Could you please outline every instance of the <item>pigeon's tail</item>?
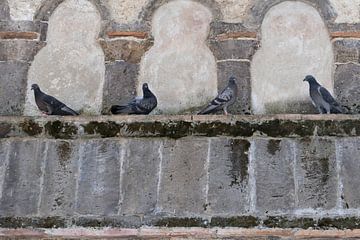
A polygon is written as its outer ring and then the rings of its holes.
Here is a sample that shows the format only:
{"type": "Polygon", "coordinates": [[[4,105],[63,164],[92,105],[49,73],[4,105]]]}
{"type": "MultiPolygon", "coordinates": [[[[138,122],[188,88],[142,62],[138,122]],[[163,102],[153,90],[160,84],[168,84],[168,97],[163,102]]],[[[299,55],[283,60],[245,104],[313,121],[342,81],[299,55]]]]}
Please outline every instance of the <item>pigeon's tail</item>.
{"type": "Polygon", "coordinates": [[[113,105],[111,108],[111,113],[114,114],[126,114],[126,113],[128,114],[132,112],[130,107],[127,105],[113,105]]]}
{"type": "Polygon", "coordinates": [[[337,105],[333,105],[332,107],[331,105],[330,113],[335,114],[343,114],[344,112],[342,108],[341,110],[341,107],[337,105]]]}
{"type": "Polygon", "coordinates": [[[216,111],[218,110],[216,109],[220,106],[214,105],[210,105],[208,106],[197,114],[198,115],[203,115],[210,114],[216,111]]]}

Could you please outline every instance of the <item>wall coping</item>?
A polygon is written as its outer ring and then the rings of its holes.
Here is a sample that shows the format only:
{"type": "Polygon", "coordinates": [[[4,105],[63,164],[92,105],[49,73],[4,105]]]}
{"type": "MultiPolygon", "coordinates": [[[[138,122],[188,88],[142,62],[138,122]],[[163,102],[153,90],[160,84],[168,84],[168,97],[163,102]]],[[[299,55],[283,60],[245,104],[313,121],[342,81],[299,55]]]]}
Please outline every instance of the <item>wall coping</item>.
{"type": "Polygon", "coordinates": [[[360,115],[253,115],[249,116],[243,115],[237,115],[225,116],[221,115],[203,116],[192,115],[178,116],[151,115],[149,116],[96,116],[62,117],[0,117],[0,138],[19,137],[35,137],[57,139],[98,138],[131,137],[166,137],[175,139],[192,136],[199,137],[242,137],[246,138],[253,137],[263,137],[280,138],[287,137],[292,138],[317,136],[322,137],[332,136],[339,137],[356,137],[360,136],[360,115]]]}

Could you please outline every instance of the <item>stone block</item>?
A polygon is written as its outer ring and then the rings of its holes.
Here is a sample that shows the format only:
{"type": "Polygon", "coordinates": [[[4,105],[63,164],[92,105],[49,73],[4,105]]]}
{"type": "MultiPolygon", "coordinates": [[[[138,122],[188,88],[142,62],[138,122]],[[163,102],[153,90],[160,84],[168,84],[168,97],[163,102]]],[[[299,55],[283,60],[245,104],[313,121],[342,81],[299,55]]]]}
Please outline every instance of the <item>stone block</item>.
{"type": "Polygon", "coordinates": [[[294,208],[295,200],[294,169],[294,145],[292,141],[287,139],[281,140],[274,140],[256,139],[252,144],[251,154],[253,154],[252,159],[254,162],[256,185],[256,208],[261,214],[284,212],[290,211],[294,208]]]}
{"type": "Polygon", "coordinates": [[[346,138],[337,141],[336,143],[338,152],[338,160],[340,164],[341,168],[340,173],[340,177],[343,187],[343,199],[345,208],[360,208],[360,180],[359,176],[360,166],[360,139],[356,138],[346,138]]]}
{"type": "Polygon", "coordinates": [[[298,141],[296,149],[296,173],[295,173],[297,184],[296,182],[297,190],[297,208],[303,208],[324,209],[328,210],[333,208],[336,206],[338,181],[337,177],[336,164],[335,144],[333,140],[314,138],[310,139],[303,139],[298,141]]]}
{"type": "Polygon", "coordinates": [[[0,104],[1,106],[0,111],[0,115],[21,115],[23,112],[25,97],[27,74],[29,67],[28,63],[16,62],[0,62],[0,104]]]}
{"type": "Polygon", "coordinates": [[[342,105],[348,111],[353,114],[360,114],[360,65],[352,63],[348,63],[350,64],[339,65],[336,67],[334,85],[335,83],[335,92],[340,105],[342,105]]]}
{"type": "Polygon", "coordinates": [[[136,64],[140,63],[142,57],[149,48],[150,48],[152,44],[149,40],[139,42],[137,41],[131,41],[120,39],[115,39],[117,40],[99,41],[102,47],[105,55],[105,61],[113,62],[116,60],[122,60],[126,62],[136,64]]]}
{"type": "Polygon", "coordinates": [[[212,40],[209,45],[217,60],[238,59],[244,59],[251,60],[253,55],[254,55],[258,47],[259,42],[256,40],[234,39],[230,39],[228,40],[222,41],[218,41],[212,40]]]}
{"type": "Polygon", "coordinates": [[[43,143],[39,140],[15,140],[11,142],[8,163],[5,174],[2,192],[2,196],[0,200],[0,216],[21,216],[36,215],[38,212],[38,205],[40,198],[42,178],[43,172],[42,168],[44,161],[44,155],[47,153],[43,143]]]}
{"type": "Polygon", "coordinates": [[[234,114],[251,114],[251,85],[250,66],[250,62],[227,61],[225,62],[220,62],[217,64],[218,72],[218,91],[222,91],[228,83],[228,77],[235,76],[237,80],[238,90],[238,96],[237,100],[234,105],[229,108],[229,113],[234,114]]]}
{"type": "Polygon", "coordinates": [[[61,216],[74,214],[74,205],[76,186],[76,176],[78,168],[79,146],[75,141],[49,140],[46,143],[44,183],[39,210],[39,214],[43,216],[61,216]]]}
{"type": "Polygon", "coordinates": [[[158,211],[176,216],[191,216],[203,213],[206,202],[207,173],[205,167],[206,163],[209,161],[208,156],[209,141],[207,139],[193,138],[185,138],[187,139],[175,140],[165,140],[164,147],[162,153],[162,172],[159,192],[158,211]]]}
{"type": "Polygon", "coordinates": [[[208,202],[205,208],[207,213],[218,216],[238,216],[243,215],[249,212],[250,205],[249,186],[249,152],[250,144],[247,140],[237,139],[211,139],[210,152],[209,173],[208,202]]]}
{"type": "Polygon", "coordinates": [[[360,63],[360,53],[359,55],[360,49],[360,41],[355,39],[340,39],[333,42],[334,53],[335,57],[335,62],[338,63],[350,63],[348,62],[356,63],[360,63]]]}
{"type": "Polygon", "coordinates": [[[45,46],[44,42],[33,41],[23,40],[15,40],[11,41],[0,41],[0,61],[22,61],[31,62],[34,58],[34,57],[41,48],[45,46]]]}
{"type": "Polygon", "coordinates": [[[79,163],[79,167],[77,179],[76,196],[76,212],[80,214],[89,215],[113,215],[118,213],[118,207],[120,196],[120,186],[121,148],[122,146],[119,141],[113,140],[89,140],[80,144],[79,163]]]}
{"type": "Polygon", "coordinates": [[[106,69],[104,89],[103,98],[103,103],[102,110],[103,114],[108,114],[112,105],[121,103],[125,103],[132,99],[136,94],[136,87],[135,87],[137,79],[139,69],[139,65],[123,62],[116,62],[112,63],[106,64],[106,69]]]}
{"type": "Polygon", "coordinates": [[[162,142],[161,140],[149,139],[132,139],[127,141],[126,146],[126,151],[123,164],[123,171],[121,181],[122,202],[120,206],[120,213],[127,215],[142,215],[149,214],[155,211],[157,200],[157,194],[160,169],[162,142]]]}

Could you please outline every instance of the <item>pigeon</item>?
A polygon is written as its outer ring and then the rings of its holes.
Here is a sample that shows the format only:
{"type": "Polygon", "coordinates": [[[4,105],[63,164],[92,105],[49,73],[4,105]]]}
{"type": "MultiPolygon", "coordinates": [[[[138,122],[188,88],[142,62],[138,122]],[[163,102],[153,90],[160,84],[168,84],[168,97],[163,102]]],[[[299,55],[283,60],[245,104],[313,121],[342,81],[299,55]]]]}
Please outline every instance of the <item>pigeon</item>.
{"type": "Polygon", "coordinates": [[[228,85],[225,88],[216,98],[209,103],[207,107],[198,113],[198,115],[203,115],[213,113],[219,110],[223,109],[225,115],[228,115],[227,108],[230,106],[235,103],[237,97],[238,87],[237,89],[236,79],[235,77],[231,77],[230,76],[228,85]]]}
{"type": "Polygon", "coordinates": [[[310,91],[310,96],[312,100],[313,105],[316,107],[320,114],[339,114],[343,113],[343,111],[340,106],[332,96],[327,89],[320,85],[313,76],[309,75],[308,74],[303,81],[307,81],[309,83],[310,91]]]}
{"type": "Polygon", "coordinates": [[[112,114],[118,114],[139,115],[148,115],[152,110],[156,108],[157,104],[157,99],[156,97],[150,90],[147,83],[144,83],[142,86],[143,93],[143,97],[137,97],[135,98],[127,104],[125,105],[115,105],[111,107],[111,110],[112,114]]]}
{"type": "Polygon", "coordinates": [[[40,111],[47,115],[52,115],[67,116],[74,115],[72,116],[79,115],[79,114],[70,108],[65,105],[65,104],[53,97],[42,92],[37,84],[32,84],[31,89],[32,90],[34,90],[35,100],[36,103],[40,111]]]}

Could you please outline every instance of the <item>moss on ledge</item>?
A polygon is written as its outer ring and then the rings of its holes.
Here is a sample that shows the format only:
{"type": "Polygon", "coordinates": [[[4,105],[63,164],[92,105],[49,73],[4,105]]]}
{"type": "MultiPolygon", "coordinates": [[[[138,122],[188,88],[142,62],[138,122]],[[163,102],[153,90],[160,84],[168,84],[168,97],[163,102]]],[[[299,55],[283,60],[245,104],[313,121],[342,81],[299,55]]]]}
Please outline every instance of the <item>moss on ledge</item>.
{"type": "Polygon", "coordinates": [[[58,139],[73,139],[81,137],[93,138],[134,137],[164,137],[176,139],[189,136],[208,137],[224,136],[233,137],[250,137],[255,136],[277,138],[286,137],[295,138],[299,137],[328,136],[345,137],[360,136],[360,116],[350,115],[287,115],[265,116],[220,116],[216,115],[214,116],[111,116],[87,117],[83,116],[79,117],[39,118],[17,117],[0,117],[0,138],[12,136],[16,137],[31,136],[37,136],[48,137],[58,139]]]}

